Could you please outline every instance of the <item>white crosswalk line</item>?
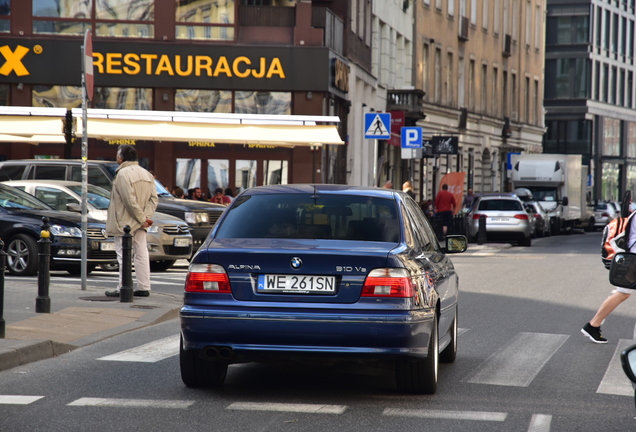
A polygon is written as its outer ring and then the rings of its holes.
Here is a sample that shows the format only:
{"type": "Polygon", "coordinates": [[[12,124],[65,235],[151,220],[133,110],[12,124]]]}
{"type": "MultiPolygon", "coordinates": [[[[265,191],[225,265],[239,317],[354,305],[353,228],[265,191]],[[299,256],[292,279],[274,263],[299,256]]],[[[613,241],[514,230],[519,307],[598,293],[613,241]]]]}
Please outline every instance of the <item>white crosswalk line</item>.
{"type": "Polygon", "coordinates": [[[32,403],[44,397],[45,396],[37,396],[15,395],[0,395],[0,404],[4,405],[4,404],[27,405],[32,403]]]}
{"type": "Polygon", "coordinates": [[[383,415],[389,416],[410,417],[436,419],[464,420],[481,421],[505,421],[508,413],[498,412],[466,411],[436,410],[416,409],[407,409],[387,408],[383,411],[383,415]]]}
{"type": "Polygon", "coordinates": [[[108,407],[131,408],[161,408],[184,409],[195,403],[195,401],[181,400],[155,400],[133,399],[101,398],[80,398],[66,405],[69,406],[91,406],[108,407]]]}
{"type": "Polygon", "coordinates": [[[568,339],[569,335],[536,333],[525,333],[520,333],[507,344],[493,354],[477,368],[476,372],[464,381],[469,383],[524,387],[528,386],[552,356],[563,344],[568,339]]]}
{"type": "Polygon", "coordinates": [[[345,411],[347,407],[342,405],[307,404],[283,403],[263,403],[235,402],[226,407],[226,409],[231,410],[254,411],[266,411],[287,412],[302,413],[325,414],[341,414],[345,411]]]}
{"type": "Polygon", "coordinates": [[[549,432],[551,423],[552,416],[550,415],[538,414],[534,414],[531,419],[530,425],[528,431],[529,432],[549,432]]]}
{"type": "Polygon", "coordinates": [[[633,344],[633,340],[620,339],[618,343],[612,358],[603,378],[597,390],[597,393],[624,396],[634,396],[634,390],[630,381],[625,374],[621,366],[620,353],[625,349],[633,344]]]}
{"type": "Polygon", "coordinates": [[[100,358],[97,360],[112,361],[135,362],[153,363],[179,354],[179,334],[171,336],[161,339],[127,350],[100,358]]]}

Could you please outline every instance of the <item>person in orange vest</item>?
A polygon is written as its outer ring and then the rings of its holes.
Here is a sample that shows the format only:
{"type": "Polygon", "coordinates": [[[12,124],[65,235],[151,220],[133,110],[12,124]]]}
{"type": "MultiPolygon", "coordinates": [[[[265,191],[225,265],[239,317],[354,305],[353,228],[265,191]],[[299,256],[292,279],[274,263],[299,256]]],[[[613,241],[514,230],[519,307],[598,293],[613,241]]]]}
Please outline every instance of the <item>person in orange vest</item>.
{"type": "Polygon", "coordinates": [[[452,222],[453,213],[457,205],[453,194],[448,191],[448,184],[443,184],[435,199],[435,211],[442,221],[443,236],[446,237],[448,228],[452,222]]]}

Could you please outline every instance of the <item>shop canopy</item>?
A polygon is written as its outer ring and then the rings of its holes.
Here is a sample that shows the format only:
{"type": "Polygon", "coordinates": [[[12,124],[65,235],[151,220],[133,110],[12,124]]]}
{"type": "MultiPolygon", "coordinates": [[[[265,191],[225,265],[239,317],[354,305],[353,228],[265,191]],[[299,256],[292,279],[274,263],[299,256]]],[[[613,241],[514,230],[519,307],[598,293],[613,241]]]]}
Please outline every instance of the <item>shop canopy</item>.
{"type": "MultiPolygon", "coordinates": [[[[235,144],[255,144],[285,146],[320,146],[324,144],[340,145],[344,144],[338,133],[336,124],[340,121],[337,116],[315,116],[248,114],[224,114],[160,111],[87,109],[87,137],[107,140],[124,139],[189,142],[200,141],[235,144]]],[[[66,112],[63,108],[3,107],[0,111],[0,141],[7,142],[50,143],[64,143],[63,124],[66,112]]],[[[72,114],[76,121],[75,135],[81,138],[83,130],[82,110],[77,108],[72,110],[72,114]]]]}

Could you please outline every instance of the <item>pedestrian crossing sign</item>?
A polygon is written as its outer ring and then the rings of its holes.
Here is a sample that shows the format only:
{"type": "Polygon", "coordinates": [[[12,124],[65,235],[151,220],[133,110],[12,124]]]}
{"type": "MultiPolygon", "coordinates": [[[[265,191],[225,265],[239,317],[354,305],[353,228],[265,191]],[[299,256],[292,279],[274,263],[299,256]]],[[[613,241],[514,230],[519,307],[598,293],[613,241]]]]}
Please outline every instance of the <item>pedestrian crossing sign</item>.
{"type": "Polygon", "coordinates": [[[388,139],[391,137],[390,132],[391,117],[390,113],[379,113],[373,112],[371,113],[366,113],[365,118],[364,135],[365,139],[388,139]]]}

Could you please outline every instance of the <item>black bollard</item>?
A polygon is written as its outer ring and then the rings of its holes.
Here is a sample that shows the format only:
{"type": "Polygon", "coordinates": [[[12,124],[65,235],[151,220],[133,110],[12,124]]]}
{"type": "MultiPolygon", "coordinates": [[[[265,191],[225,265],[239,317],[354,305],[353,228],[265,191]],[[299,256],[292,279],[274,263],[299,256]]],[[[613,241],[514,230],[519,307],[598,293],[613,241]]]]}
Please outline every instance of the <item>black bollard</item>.
{"type": "Polygon", "coordinates": [[[50,313],[51,306],[49,294],[50,274],[50,234],[49,217],[43,217],[42,229],[40,233],[40,240],[38,241],[39,249],[39,260],[38,283],[38,297],[36,298],[35,313],[50,313]]]}
{"type": "Polygon", "coordinates": [[[122,285],[120,291],[120,302],[133,302],[132,272],[132,238],[130,226],[126,225],[124,228],[124,234],[122,237],[122,266],[120,271],[122,271],[122,285]]]}
{"type": "Polygon", "coordinates": [[[486,215],[480,215],[479,217],[478,232],[477,241],[478,245],[483,245],[486,241],[486,215]]]}
{"type": "Polygon", "coordinates": [[[3,317],[4,303],[4,284],[5,280],[4,276],[5,272],[5,258],[7,254],[4,250],[4,243],[0,238],[0,338],[5,338],[5,333],[6,325],[5,321],[3,317]]]}

